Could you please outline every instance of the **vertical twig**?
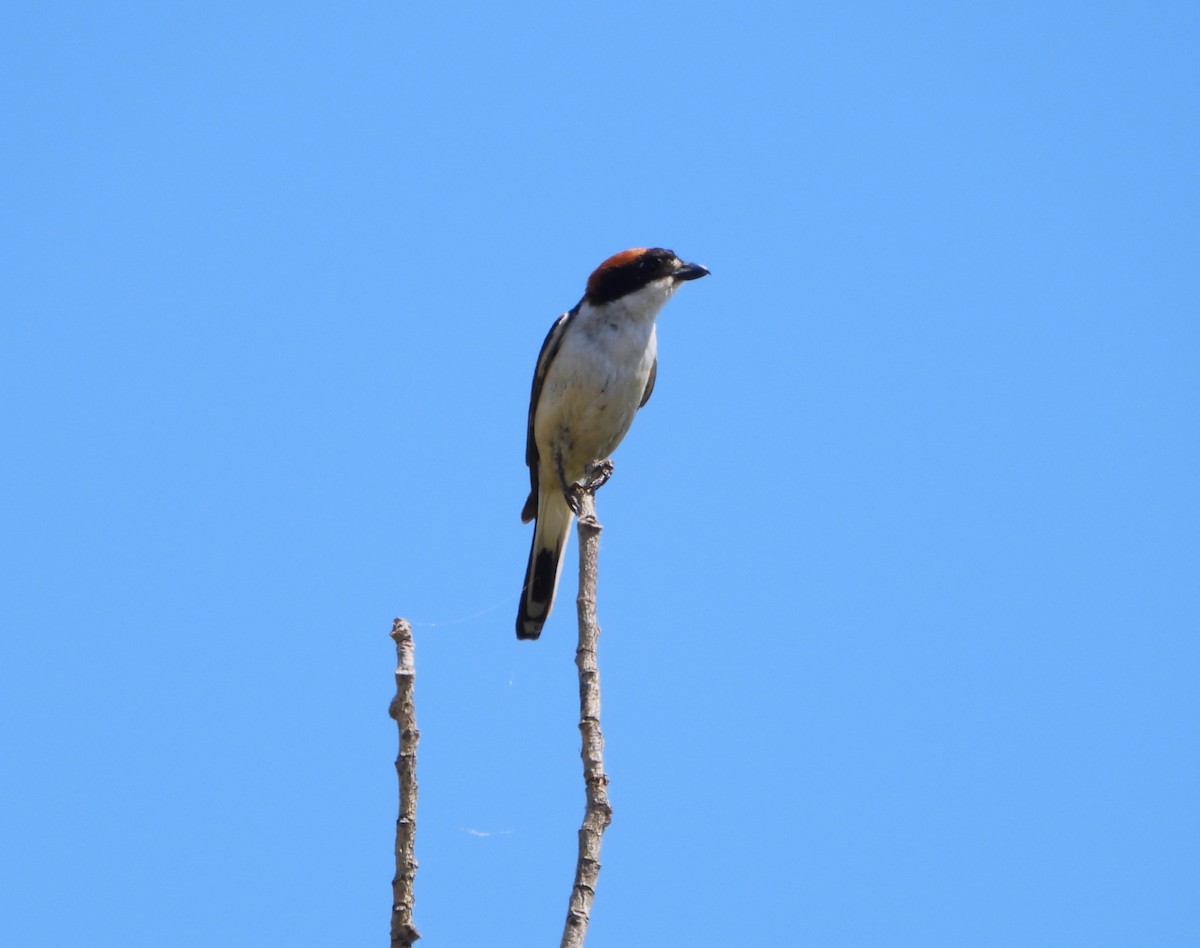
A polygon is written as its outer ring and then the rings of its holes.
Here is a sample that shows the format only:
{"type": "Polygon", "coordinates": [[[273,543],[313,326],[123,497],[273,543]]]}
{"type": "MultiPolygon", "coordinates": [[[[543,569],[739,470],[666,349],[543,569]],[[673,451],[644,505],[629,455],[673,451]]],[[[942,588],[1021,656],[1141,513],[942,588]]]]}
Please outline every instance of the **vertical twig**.
{"type": "Polygon", "coordinates": [[[580,551],[580,572],[577,604],[579,635],[576,659],[579,674],[581,750],[586,797],[585,815],[578,835],[578,855],[575,878],[560,948],[582,948],[585,942],[599,873],[602,835],[611,822],[612,812],[607,793],[608,778],[604,770],[603,753],[604,743],[600,720],[600,681],[597,653],[599,630],[596,611],[596,597],[599,537],[602,528],[595,514],[594,491],[612,470],[611,463],[602,478],[585,485],[579,493],[580,505],[578,532],[580,551]]]}
{"type": "Polygon", "coordinates": [[[414,689],[415,669],[412,630],[407,620],[396,618],[391,633],[397,649],[396,694],[389,708],[389,714],[398,723],[399,751],[396,763],[399,787],[399,813],[396,826],[395,851],[396,869],[393,881],[393,898],[391,918],[391,945],[395,948],[410,948],[421,937],[413,924],[414,895],[413,888],[418,864],[414,854],[417,801],[416,752],[420,736],[415,717],[414,689]]]}

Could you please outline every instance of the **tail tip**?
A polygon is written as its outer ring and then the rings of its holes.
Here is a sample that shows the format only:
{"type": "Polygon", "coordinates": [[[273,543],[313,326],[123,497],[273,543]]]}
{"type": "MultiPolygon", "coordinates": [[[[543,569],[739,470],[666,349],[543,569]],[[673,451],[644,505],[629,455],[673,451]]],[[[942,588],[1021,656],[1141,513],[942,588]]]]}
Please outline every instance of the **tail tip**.
{"type": "Polygon", "coordinates": [[[518,640],[535,640],[539,638],[545,620],[533,620],[522,614],[518,616],[516,624],[516,634],[518,640]]]}

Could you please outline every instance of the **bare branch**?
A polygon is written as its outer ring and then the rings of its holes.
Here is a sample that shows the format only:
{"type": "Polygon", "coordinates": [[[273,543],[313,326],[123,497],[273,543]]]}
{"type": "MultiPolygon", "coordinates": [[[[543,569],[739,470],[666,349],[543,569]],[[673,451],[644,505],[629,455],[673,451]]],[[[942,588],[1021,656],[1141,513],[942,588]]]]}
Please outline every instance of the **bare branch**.
{"type": "Polygon", "coordinates": [[[577,602],[579,637],[576,659],[579,674],[581,750],[586,798],[585,814],[578,836],[578,855],[576,873],[560,948],[582,948],[585,942],[599,873],[602,835],[611,822],[612,812],[607,793],[608,779],[604,769],[603,756],[604,743],[600,720],[600,681],[597,653],[599,630],[596,611],[599,538],[602,528],[595,514],[594,491],[611,475],[611,462],[601,462],[590,467],[587,480],[577,494],[580,504],[578,531],[580,554],[579,592],[577,602]]]}
{"type": "Polygon", "coordinates": [[[415,720],[414,681],[415,677],[414,648],[411,626],[404,619],[396,618],[391,633],[397,649],[396,694],[389,708],[389,714],[398,723],[399,751],[396,763],[399,787],[399,814],[396,826],[395,852],[396,870],[393,882],[393,899],[391,921],[391,947],[396,948],[410,948],[421,937],[413,924],[414,895],[413,889],[418,863],[414,855],[417,800],[416,755],[420,734],[415,720]]]}

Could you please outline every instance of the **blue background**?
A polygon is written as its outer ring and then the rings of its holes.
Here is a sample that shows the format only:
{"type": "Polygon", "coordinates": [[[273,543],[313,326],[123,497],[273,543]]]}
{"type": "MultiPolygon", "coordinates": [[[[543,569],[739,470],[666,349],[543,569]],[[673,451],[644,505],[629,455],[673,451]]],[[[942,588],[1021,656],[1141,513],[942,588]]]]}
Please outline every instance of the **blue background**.
{"type": "Polygon", "coordinates": [[[658,388],[616,456],[616,477],[601,493],[601,670],[614,822],[606,838],[590,945],[1183,945],[1200,943],[1200,646],[1200,8],[1193,3],[417,4],[13,3],[2,17],[2,585],[0,601],[0,941],[13,945],[372,945],[387,938],[395,808],[392,616],[416,624],[421,778],[417,921],[429,945],[549,946],[561,932],[582,808],[573,654],[574,538],[557,610],[539,643],[516,643],[512,627],[530,534],[517,518],[528,486],[523,456],[529,380],[543,335],[603,257],[631,245],[666,245],[714,274],[684,288],[661,316],[658,388]]]}

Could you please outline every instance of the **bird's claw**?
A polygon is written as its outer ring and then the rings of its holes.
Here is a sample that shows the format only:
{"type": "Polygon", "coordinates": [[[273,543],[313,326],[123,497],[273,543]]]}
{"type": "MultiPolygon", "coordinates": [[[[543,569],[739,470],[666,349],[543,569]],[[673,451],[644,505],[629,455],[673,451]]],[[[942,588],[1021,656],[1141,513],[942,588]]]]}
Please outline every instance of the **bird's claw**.
{"type": "Polygon", "coordinates": [[[563,483],[563,492],[567,505],[575,516],[579,517],[581,509],[581,499],[584,494],[593,494],[608,481],[614,470],[613,462],[608,458],[592,460],[586,465],[584,477],[579,482],[570,484],[563,483]]]}
{"type": "Polygon", "coordinates": [[[582,489],[587,492],[593,494],[609,480],[614,470],[614,465],[610,458],[604,458],[590,461],[585,469],[585,475],[581,484],[582,489]]]}

